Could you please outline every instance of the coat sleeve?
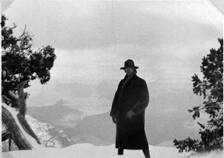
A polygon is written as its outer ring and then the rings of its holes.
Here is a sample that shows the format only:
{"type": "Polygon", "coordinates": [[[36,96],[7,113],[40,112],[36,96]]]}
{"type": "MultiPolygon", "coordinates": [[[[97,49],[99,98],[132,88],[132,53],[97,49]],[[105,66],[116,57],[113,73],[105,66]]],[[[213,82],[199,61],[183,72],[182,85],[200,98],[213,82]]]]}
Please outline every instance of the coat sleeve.
{"type": "Polygon", "coordinates": [[[119,103],[119,98],[121,86],[121,80],[120,82],[117,89],[113,100],[111,109],[110,114],[110,116],[115,116],[117,114],[119,103]]]}
{"type": "Polygon", "coordinates": [[[134,106],[133,106],[132,110],[137,114],[139,114],[143,112],[148,105],[149,101],[149,94],[147,85],[145,81],[143,79],[142,82],[138,84],[138,94],[137,92],[138,96],[138,99],[134,106]]]}

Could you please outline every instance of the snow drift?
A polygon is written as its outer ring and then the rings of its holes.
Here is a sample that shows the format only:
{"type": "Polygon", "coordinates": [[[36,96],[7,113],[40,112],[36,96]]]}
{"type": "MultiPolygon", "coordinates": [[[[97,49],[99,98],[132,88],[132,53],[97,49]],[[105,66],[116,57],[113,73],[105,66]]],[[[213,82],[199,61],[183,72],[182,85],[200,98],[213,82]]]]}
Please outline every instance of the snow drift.
{"type": "MultiPolygon", "coordinates": [[[[63,148],[58,149],[54,148],[49,148],[25,151],[16,151],[4,153],[2,154],[3,158],[41,158],[75,158],[117,158],[121,157],[117,155],[117,151],[114,147],[114,145],[106,146],[96,146],[89,144],[78,144],[63,148]]],[[[223,154],[222,151],[213,152],[205,154],[192,155],[189,153],[178,153],[177,149],[173,147],[168,147],[150,146],[150,150],[151,156],[153,158],[222,158],[223,154]]],[[[123,158],[142,158],[144,157],[141,151],[139,150],[126,150],[125,149],[123,158]]]]}

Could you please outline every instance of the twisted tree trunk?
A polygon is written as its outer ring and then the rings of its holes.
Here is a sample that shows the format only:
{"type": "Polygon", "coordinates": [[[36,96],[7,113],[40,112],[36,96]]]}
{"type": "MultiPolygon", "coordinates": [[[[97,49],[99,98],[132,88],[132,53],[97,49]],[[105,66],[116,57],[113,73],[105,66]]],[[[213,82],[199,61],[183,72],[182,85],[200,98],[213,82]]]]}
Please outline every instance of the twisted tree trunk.
{"type": "MultiPolygon", "coordinates": [[[[16,122],[16,121],[8,110],[3,106],[2,107],[2,122],[6,125],[7,129],[11,134],[11,137],[20,150],[27,150],[32,149],[32,145],[31,144],[27,139],[22,132],[22,128],[21,130],[20,127],[16,122]]],[[[13,98],[14,102],[17,105],[15,106],[19,111],[19,112],[16,119],[18,119],[19,123],[22,127],[24,131],[34,138],[38,144],[41,144],[38,138],[31,128],[27,122],[25,118],[26,110],[26,103],[27,93],[24,93],[23,89],[25,84],[26,84],[26,81],[22,81],[24,82],[21,82],[18,88],[18,97],[17,97],[14,95],[9,95],[10,97],[7,96],[7,98],[13,98]]]]}
{"type": "Polygon", "coordinates": [[[17,124],[16,121],[8,110],[3,106],[2,107],[2,122],[6,125],[7,129],[11,134],[11,136],[13,140],[19,149],[20,150],[27,150],[32,149],[32,147],[28,140],[26,138],[23,134],[20,128],[17,124]]]}
{"type": "Polygon", "coordinates": [[[24,116],[20,114],[17,114],[17,117],[21,125],[25,131],[27,133],[35,139],[38,144],[41,144],[38,138],[32,129],[29,125],[24,116]]]}

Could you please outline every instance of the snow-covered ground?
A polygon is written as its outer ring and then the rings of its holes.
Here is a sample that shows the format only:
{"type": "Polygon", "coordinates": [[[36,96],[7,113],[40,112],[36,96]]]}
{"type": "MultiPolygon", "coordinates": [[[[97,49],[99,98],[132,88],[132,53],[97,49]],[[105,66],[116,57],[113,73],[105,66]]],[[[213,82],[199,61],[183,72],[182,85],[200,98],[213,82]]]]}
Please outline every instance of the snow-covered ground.
{"type": "MultiPolygon", "coordinates": [[[[106,146],[96,146],[89,144],[78,144],[67,147],[59,149],[53,148],[38,149],[34,150],[24,151],[16,151],[4,153],[2,155],[3,158],[142,158],[144,157],[141,151],[139,150],[125,150],[123,156],[119,156],[117,155],[117,151],[114,147],[114,145],[106,146]]],[[[150,146],[150,148],[151,158],[222,158],[222,152],[212,152],[207,154],[199,155],[191,155],[188,153],[178,153],[176,149],[173,147],[168,147],[150,146]]]]}

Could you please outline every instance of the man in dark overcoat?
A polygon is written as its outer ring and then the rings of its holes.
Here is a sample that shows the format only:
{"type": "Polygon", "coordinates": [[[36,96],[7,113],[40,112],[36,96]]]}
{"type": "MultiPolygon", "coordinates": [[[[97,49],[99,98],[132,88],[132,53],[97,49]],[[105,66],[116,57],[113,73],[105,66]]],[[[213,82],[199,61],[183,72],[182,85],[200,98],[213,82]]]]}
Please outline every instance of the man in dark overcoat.
{"type": "Polygon", "coordinates": [[[150,158],[150,156],[147,138],[145,132],[145,108],[147,107],[149,100],[149,95],[147,85],[144,79],[137,76],[137,71],[136,70],[138,67],[134,65],[134,61],[130,59],[125,61],[124,66],[119,69],[124,70],[126,74],[124,78],[120,82],[117,90],[114,97],[110,114],[114,123],[116,124],[116,148],[118,148],[118,154],[123,155],[124,149],[140,149],[144,151],[145,158],[150,158]]]}

